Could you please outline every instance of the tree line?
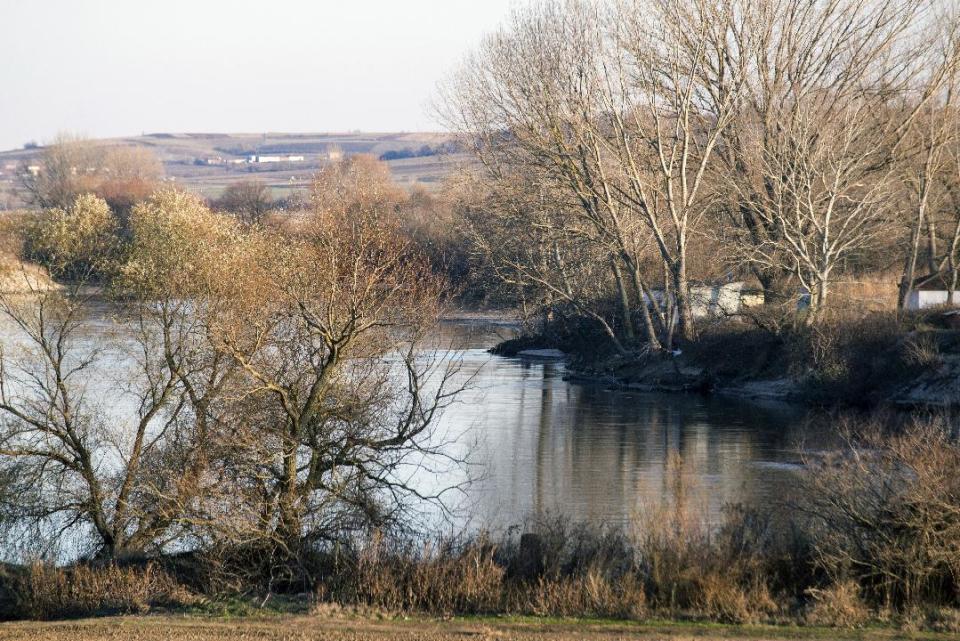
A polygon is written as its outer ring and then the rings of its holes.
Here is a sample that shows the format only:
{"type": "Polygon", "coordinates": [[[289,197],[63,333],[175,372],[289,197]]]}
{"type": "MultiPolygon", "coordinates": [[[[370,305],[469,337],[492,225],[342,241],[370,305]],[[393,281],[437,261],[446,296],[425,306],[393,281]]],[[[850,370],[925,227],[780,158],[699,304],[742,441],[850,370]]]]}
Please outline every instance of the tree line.
{"type": "Polygon", "coordinates": [[[934,0],[736,0],[731,2],[663,0],[555,0],[521,7],[464,62],[444,88],[439,110],[447,124],[469,141],[482,169],[474,174],[474,198],[462,204],[474,248],[497,279],[518,291],[531,306],[547,311],[561,304],[595,320],[615,344],[638,337],[655,351],[697,336],[690,281],[724,282],[734,278],[757,282],[767,301],[795,307],[801,293],[809,301],[801,322],[814,325],[823,320],[834,283],[844,275],[898,269],[900,307],[915,288],[936,281],[951,289],[956,286],[960,212],[954,201],[958,183],[957,16],[953,4],[934,0]],[[613,316],[597,300],[610,301],[619,312],[613,316]]]}

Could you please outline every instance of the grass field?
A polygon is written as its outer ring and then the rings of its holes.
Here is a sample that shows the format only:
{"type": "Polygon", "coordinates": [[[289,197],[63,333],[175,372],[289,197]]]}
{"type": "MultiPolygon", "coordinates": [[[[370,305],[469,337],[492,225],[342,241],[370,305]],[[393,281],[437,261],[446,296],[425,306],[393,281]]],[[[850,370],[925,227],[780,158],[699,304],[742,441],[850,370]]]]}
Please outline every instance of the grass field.
{"type": "Polygon", "coordinates": [[[31,641],[91,641],[95,640],[170,641],[230,640],[245,641],[293,641],[326,640],[380,641],[389,639],[435,641],[471,639],[590,641],[626,639],[727,641],[808,639],[865,640],[947,640],[956,636],[933,633],[913,633],[890,629],[837,630],[833,629],[761,626],[731,626],[672,623],[635,624],[603,621],[480,618],[444,620],[422,619],[386,620],[312,616],[281,616],[233,619],[161,615],[120,617],[59,622],[33,622],[0,624],[0,641],[27,639],[31,641]]]}

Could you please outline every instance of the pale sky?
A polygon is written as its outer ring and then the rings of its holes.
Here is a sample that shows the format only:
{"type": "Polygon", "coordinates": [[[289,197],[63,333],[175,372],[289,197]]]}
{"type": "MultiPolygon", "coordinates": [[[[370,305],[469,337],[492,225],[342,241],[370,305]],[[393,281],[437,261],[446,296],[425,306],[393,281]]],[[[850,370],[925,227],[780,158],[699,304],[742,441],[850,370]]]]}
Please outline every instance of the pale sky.
{"type": "Polygon", "coordinates": [[[0,149],[18,148],[28,141],[46,142],[60,131],[95,137],[110,137],[155,132],[429,131],[441,129],[427,107],[439,81],[452,72],[461,58],[504,18],[514,4],[513,0],[0,0],[0,149]]]}

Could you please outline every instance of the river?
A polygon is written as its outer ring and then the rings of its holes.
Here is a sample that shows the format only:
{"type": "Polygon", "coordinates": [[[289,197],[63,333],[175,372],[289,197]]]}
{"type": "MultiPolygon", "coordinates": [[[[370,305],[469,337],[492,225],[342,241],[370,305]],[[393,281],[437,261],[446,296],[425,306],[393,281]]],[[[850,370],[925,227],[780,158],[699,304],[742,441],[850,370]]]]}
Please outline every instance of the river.
{"type": "Polygon", "coordinates": [[[689,496],[700,502],[710,522],[718,522],[724,505],[738,503],[765,505],[780,501],[795,482],[801,459],[800,450],[813,438],[801,411],[785,405],[767,405],[695,394],[672,394],[641,392],[564,381],[564,364],[558,361],[491,356],[487,349],[512,333],[508,326],[479,322],[445,323],[442,334],[457,341],[463,349],[460,378],[471,382],[458,401],[443,414],[439,430],[446,435],[453,433],[469,454],[470,470],[479,477],[468,486],[460,504],[478,526],[498,528],[521,523],[527,518],[562,514],[575,520],[626,524],[640,511],[670,499],[678,465],[689,496]]]}
{"type": "MultiPolygon", "coordinates": [[[[467,465],[416,470],[414,484],[425,491],[462,485],[462,491],[448,493],[445,500],[453,514],[444,523],[456,527],[503,529],[532,517],[561,514],[576,520],[625,524],[639,511],[670,499],[677,459],[689,494],[697,499],[711,522],[718,522],[723,506],[730,503],[769,504],[780,500],[797,477],[803,440],[811,438],[802,414],[797,409],[699,395],[647,393],[565,381],[562,361],[491,356],[487,349],[516,332],[510,324],[475,320],[443,323],[434,346],[455,347],[460,367],[453,383],[467,388],[442,415],[435,432],[456,458],[465,460],[467,465]]],[[[120,352],[109,349],[110,340],[87,394],[114,399],[125,374],[120,352]]],[[[105,314],[87,327],[86,340],[101,347],[112,326],[105,314]]],[[[132,410],[122,400],[100,410],[118,421],[132,410]]],[[[11,342],[9,329],[0,336],[11,342]]]]}

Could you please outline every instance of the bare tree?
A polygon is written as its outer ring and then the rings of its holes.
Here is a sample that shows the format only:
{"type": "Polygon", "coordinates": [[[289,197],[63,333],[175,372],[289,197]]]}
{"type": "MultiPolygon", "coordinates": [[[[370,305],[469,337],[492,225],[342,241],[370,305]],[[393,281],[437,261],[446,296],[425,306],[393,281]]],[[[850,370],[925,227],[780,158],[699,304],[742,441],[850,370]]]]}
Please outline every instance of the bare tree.
{"type": "MultiPolygon", "coordinates": [[[[317,208],[301,227],[288,233],[241,227],[229,217],[210,212],[195,196],[165,189],[132,209],[129,242],[120,253],[117,224],[105,202],[93,196],[79,196],[71,209],[46,211],[28,230],[37,256],[60,283],[47,286],[25,278],[26,292],[0,292],[0,308],[13,333],[0,358],[0,467],[16,488],[2,496],[8,524],[90,543],[86,552],[112,557],[160,550],[169,545],[266,542],[290,552],[305,542],[367,526],[404,526],[422,500],[440,503],[441,489],[423,493],[408,477],[419,466],[442,463],[441,443],[429,429],[451,396],[449,360],[425,357],[419,347],[438,315],[445,284],[400,233],[398,218],[378,197],[344,191],[324,199],[318,186],[317,208]],[[116,317],[107,321],[89,286],[105,274],[118,298],[116,317]],[[111,369],[122,371],[121,378],[107,385],[103,379],[111,369]]],[[[358,179],[354,187],[368,190],[368,182],[358,179]]]]}
{"type": "MultiPolygon", "coordinates": [[[[2,506],[9,521],[17,527],[33,527],[55,539],[70,535],[82,538],[92,533],[92,552],[109,556],[141,551],[156,541],[157,531],[145,516],[158,516],[154,494],[149,491],[158,477],[143,475],[144,462],[160,450],[168,447],[179,418],[176,373],[148,349],[131,372],[127,387],[117,382],[113,399],[120,411],[110,415],[95,398],[104,391],[97,386],[110,343],[109,336],[101,334],[92,341],[86,338],[94,300],[86,290],[92,275],[101,275],[116,258],[113,216],[105,202],[92,196],[80,196],[69,210],[53,210],[38,224],[45,265],[53,276],[64,279],[59,287],[36,286],[24,277],[24,291],[0,293],[0,310],[12,335],[8,349],[0,354],[0,463],[15,481],[20,492],[2,506]]],[[[162,472],[169,479],[174,470],[162,472]]]]}
{"type": "Polygon", "coordinates": [[[609,153],[599,136],[596,121],[604,116],[599,93],[605,53],[603,26],[597,7],[587,2],[556,2],[514,12],[509,28],[488,39],[447,89],[444,111],[449,122],[468,136],[492,181],[535,175],[543,183],[526,186],[532,192],[563,193],[570,206],[554,223],[562,227],[559,233],[595,244],[602,253],[621,304],[622,327],[628,339],[634,335],[633,309],[639,310],[648,344],[655,349],[661,346],[647,303],[649,287],[642,280],[637,253],[643,221],[614,197],[614,182],[621,174],[609,166],[609,153]]]}
{"type": "Polygon", "coordinates": [[[871,246],[888,228],[896,181],[897,162],[910,126],[928,103],[936,98],[950,60],[931,56],[923,32],[928,17],[928,2],[847,2],[813,3],[787,0],[776,2],[746,2],[739,8],[755,36],[733,52],[748,59],[747,95],[719,155],[735,192],[731,210],[744,250],[744,257],[770,292],[775,293],[786,275],[793,276],[810,296],[810,321],[815,321],[826,303],[831,283],[845,262],[871,246]]]}
{"type": "MultiPolygon", "coordinates": [[[[202,544],[221,539],[235,540],[238,531],[249,531],[243,515],[223,513],[233,490],[229,474],[234,400],[243,381],[240,365],[228,356],[213,338],[213,323],[226,306],[218,286],[223,274],[240,267],[235,260],[238,255],[249,255],[248,260],[256,260],[247,238],[232,218],[213,213],[195,196],[175,190],[162,190],[134,208],[131,218],[131,239],[120,274],[111,284],[118,297],[118,316],[126,343],[132,346],[141,370],[162,372],[172,380],[173,389],[167,412],[172,427],[164,440],[142,450],[138,472],[144,476],[130,475],[130,483],[137,482],[139,545],[159,545],[171,541],[181,544],[186,537],[202,544]]],[[[247,271],[240,269],[235,278],[243,279],[247,271]]]]}
{"type": "Polygon", "coordinates": [[[260,180],[243,180],[228,185],[221,196],[215,203],[216,208],[232,214],[242,221],[249,224],[256,224],[260,223],[273,206],[270,187],[260,180]]]}
{"type": "Polygon", "coordinates": [[[959,139],[958,121],[955,106],[960,59],[957,46],[960,21],[955,13],[947,12],[938,15],[931,59],[938,73],[931,74],[929,82],[934,84],[932,95],[911,125],[902,156],[902,179],[905,189],[909,215],[904,222],[909,225],[909,240],[899,290],[898,307],[905,308],[913,289],[938,279],[944,281],[949,291],[948,301],[953,302],[957,279],[956,259],[960,237],[960,219],[956,205],[956,171],[955,152],[959,139]],[[926,250],[925,275],[918,275],[922,250],[926,250]],[[939,245],[940,233],[946,229],[948,235],[943,245],[939,245]]]}
{"type": "Polygon", "coordinates": [[[393,181],[388,164],[369,155],[359,154],[336,160],[325,165],[315,178],[311,195],[314,208],[318,211],[339,216],[348,216],[354,213],[365,215],[376,212],[389,219],[391,213],[395,213],[407,197],[406,193],[393,181]]]}
{"type": "MultiPolygon", "coordinates": [[[[949,234],[945,240],[943,254],[937,266],[939,271],[944,275],[948,290],[948,304],[956,303],[956,293],[960,280],[960,132],[956,128],[960,122],[954,118],[952,133],[947,150],[946,166],[943,172],[943,190],[947,195],[942,201],[940,222],[944,224],[939,228],[946,227],[949,234]]],[[[931,245],[928,250],[932,256],[936,253],[931,245]]]]}
{"type": "Polygon", "coordinates": [[[18,171],[18,177],[24,201],[33,206],[43,208],[59,207],[66,208],[72,205],[75,197],[79,194],[92,192],[95,185],[93,174],[99,163],[98,155],[93,144],[80,137],[61,134],[50,144],[43,147],[38,159],[38,164],[29,166],[25,163],[18,171]]]}
{"type": "Polygon", "coordinates": [[[39,208],[70,207],[78,194],[97,193],[116,211],[125,217],[134,203],[143,199],[152,192],[163,172],[161,164],[150,150],[141,147],[99,144],[81,137],[61,134],[51,143],[43,147],[36,158],[20,167],[17,177],[26,203],[39,208]]]}
{"type": "Polygon", "coordinates": [[[475,151],[493,176],[518,174],[508,168],[525,164],[539,168],[539,176],[568,193],[573,204],[564,231],[602,247],[621,301],[626,335],[632,334],[633,310],[638,310],[649,346],[656,348],[670,344],[675,318],[684,339],[695,334],[688,279],[688,247],[717,198],[708,176],[712,158],[737,109],[744,68],[729,51],[736,39],[748,35],[737,12],[711,2],[663,2],[621,2],[608,9],[595,2],[549,2],[514,14],[509,28],[489,40],[469,62],[448,93],[450,120],[475,141],[475,151]],[[643,268],[650,254],[659,255],[666,276],[660,296],[654,296],[650,275],[643,268]]]}
{"type": "MultiPolygon", "coordinates": [[[[238,495],[245,504],[258,506],[260,532],[289,552],[305,541],[334,536],[355,527],[403,525],[411,501],[439,499],[437,494],[423,494],[407,477],[413,467],[439,455],[429,429],[454,392],[446,384],[453,371],[420,353],[419,344],[438,316],[443,286],[425,259],[410,248],[375,193],[325,192],[328,176],[321,174],[317,187],[316,209],[298,232],[300,238],[266,236],[261,260],[249,268],[241,281],[222,280],[221,287],[235,288],[222,296],[231,303],[216,316],[215,339],[243,370],[247,380],[234,417],[238,495]]],[[[357,189],[369,189],[369,183],[357,182],[357,189]]]]}
{"type": "MultiPolygon", "coordinates": [[[[522,318],[528,323],[540,322],[540,330],[547,330],[559,311],[565,308],[596,322],[618,351],[628,351],[621,341],[622,327],[604,308],[603,299],[612,288],[609,252],[583,234],[571,232],[565,216],[567,206],[576,207],[565,195],[542,186],[539,194],[529,194],[530,177],[507,180],[502,174],[499,180],[479,184],[474,201],[462,203],[468,236],[475,255],[493,274],[500,285],[507,287],[519,305],[522,318]]],[[[618,282],[615,289],[624,293],[627,282],[618,282]]],[[[620,301],[622,307],[630,302],[620,301]]]]}
{"type": "Polygon", "coordinates": [[[953,90],[947,92],[947,103],[927,109],[914,125],[915,130],[908,140],[917,152],[915,159],[909,159],[904,162],[903,182],[907,192],[912,215],[905,222],[909,223],[910,233],[899,290],[898,308],[906,308],[911,294],[917,286],[930,282],[940,276],[945,267],[950,272],[951,258],[955,252],[952,241],[941,263],[938,248],[938,211],[942,209],[942,201],[947,194],[944,179],[949,179],[950,151],[952,137],[956,134],[955,115],[952,108],[953,90]],[[924,244],[926,252],[926,276],[918,277],[919,261],[924,244]]]}
{"type": "Polygon", "coordinates": [[[594,137],[605,142],[623,179],[613,183],[615,197],[644,221],[670,275],[681,335],[689,340],[695,335],[688,280],[688,244],[716,199],[707,176],[717,147],[738,108],[745,64],[737,62],[731,52],[735,42],[744,47],[752,36],[741,23],[744,17],[727,4],[705,1],[687,2],[660,0],[653,2],[623,2],[607,19],[615,48],[604,67],[602,90],[606,119],[593,121],[603,127],[594,137]]]}

